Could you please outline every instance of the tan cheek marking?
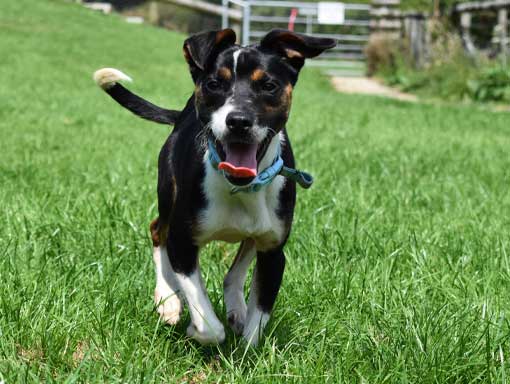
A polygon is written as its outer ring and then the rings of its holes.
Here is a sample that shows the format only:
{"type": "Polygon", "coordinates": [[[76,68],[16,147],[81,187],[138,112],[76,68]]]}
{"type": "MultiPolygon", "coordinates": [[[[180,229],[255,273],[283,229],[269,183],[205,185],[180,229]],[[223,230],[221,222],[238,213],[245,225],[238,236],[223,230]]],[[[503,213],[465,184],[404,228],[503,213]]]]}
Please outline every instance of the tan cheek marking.
{"type": "Polygon", "coordinates": [[[225,80],[230,80],[232,77],[232,73],[229,68],[225,67],[221,67],[218,72],[219,77],[223,78],[225,80]]]}
{"type": "Polygon", "coordinates": [[[264,71],[260,69],[257,69],[253,71],[250,77],[252,81],[256,81],[260,80],[264,77],[265,73],[264,71]]]}
{"type": "Polygon", "coordinates": [[[266,113],[272,113],[278,110],[279,108],[278,106],[274,107],[276,106],[266,105],[264,108],[266,113]]]}
{"type": "Polygon", "coordinates": [[[284,90],[283,96],[281,97],[285,97],[287,103],[290,104],[290,103],[292,99],[292,94],[293,88],[291,84],[287,84],[287,85],[284,90]]]}
{"type": "Polygon", "coordinates": [[[282,112],[283,111],[288,116],[290,109],[292,98],[292,92],[293,88],[291,84],[287,84],[284,89],[280,98],[280,101],[278,105],[274,106],[270,105],[266,105],[265,108],[266,113],[282,112]]]}
{"type": "Polygon", "coordinates": [[[280,98],[280,104],[281,108],[285,108],[290,109],[290,105],[292,100],[292,92],[293,88],[291,84],[287,84],[284,89],[280,98]]]}
{"type": "Polygon", "coordinates": [[[285,91],[283,92],[286,97],[286,109],[285,114],[289,119],[290,107],[292,103],[292,89],[293,91],[292,85],[288,84],[287,85],[285,88],[285,91]]]}
{"type": "Polygon", "coordinates": [[[285,101],[283,103],[286,107],[286,115],[288,118],[290,110],[292,99],[292,94],[293,88],[291,84],[289,84],[285,87],[282,98],[285,98],[285,101]]]}

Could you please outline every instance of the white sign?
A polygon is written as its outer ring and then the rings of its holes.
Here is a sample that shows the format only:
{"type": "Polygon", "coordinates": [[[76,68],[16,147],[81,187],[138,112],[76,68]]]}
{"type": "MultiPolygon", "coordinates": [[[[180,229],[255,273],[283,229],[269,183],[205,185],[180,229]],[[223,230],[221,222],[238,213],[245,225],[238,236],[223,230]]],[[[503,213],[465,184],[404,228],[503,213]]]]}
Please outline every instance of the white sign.
{"type": "Polygon", "coordinates": [[[345,7],[344,3],[326,2],[318,2],[318,24],[343,24],[345,20],[345,7]]]}

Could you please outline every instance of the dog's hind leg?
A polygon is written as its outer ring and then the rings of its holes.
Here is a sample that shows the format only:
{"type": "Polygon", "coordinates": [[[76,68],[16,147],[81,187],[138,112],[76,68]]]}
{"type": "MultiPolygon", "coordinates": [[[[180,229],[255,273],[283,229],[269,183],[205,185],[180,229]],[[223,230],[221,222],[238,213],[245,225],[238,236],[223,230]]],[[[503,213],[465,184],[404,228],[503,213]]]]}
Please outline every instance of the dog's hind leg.
{"type": "Polygon", "coordinates": [[[228,323],[235,334],[242,334],[246,320],[247,308],[244,295],[244,287],[249,267],[256,254],[255,244],[253,240],[247,239],[241,243],[239,250],[231,267],[224,280],[224,298],[228,323]]]}
{"type": "Polygon", "coordinates": [[[172,226],[169,232],[167,243],[167,247],[171,264],[175,273],[176,279],[187,302],[190,313],[191,322],[187,329],[187,334],[202,344],[214,344],[223,342],[225,338],[225,333],[223,325],[216,316],[212,304],[209,299],[201,275],[198,260],[198,255],[199,249],[193,242],[191,237],[187,231],[183,226],[177,227],[172,226]]]}
{"type": "Polygon", "coordinates": [[[162,321],[168,324],[173,325],[179,321],[182,308],[181,301],[178,295],[180,289],[174,272],[169,259],[166,248],[166,232],[168,228],[160,225],[159,219],[155,219],[150,226],[151,234],[153,242],[153,254],[156,276],[156,286],[154,294],[154,299],[156,307],[162,321]]]}
{"type": "Polygon", "coordinates": [[[257,260],[252,280],[250,291],[246,323],[243,332],[243,337],[253,346],[257,345],[262,335],[263,330],[268,321],[281,284],[285,265],[285,257],[283,251],[283,245],[277,249],[265,252],[257,252],[257,260]]]}

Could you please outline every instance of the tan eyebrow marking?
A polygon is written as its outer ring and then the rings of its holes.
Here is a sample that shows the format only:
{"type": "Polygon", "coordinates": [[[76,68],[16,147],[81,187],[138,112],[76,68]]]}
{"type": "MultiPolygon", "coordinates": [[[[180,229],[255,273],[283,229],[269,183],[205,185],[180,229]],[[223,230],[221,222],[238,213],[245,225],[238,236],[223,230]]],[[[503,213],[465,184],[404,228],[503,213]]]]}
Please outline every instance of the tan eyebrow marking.
{"type": "Polygon", "coordinates": [[[291,84],[289,83],[284,89],[284,94],[289,102],[292,100],[292,94],[293,88],[291,84]]]}
{"type": "Polygon", "coordinates": [[[232,73],[230,69],[226,67],[221,67],[218,71],[218,75],[225,80],[230,80],[232,77],[232,73]]]}
{"type": "Polygon", "coordinates": [[[263,70],[259,69],[255,69],[252,73],[250,77],[252,81],[256,81],[260,80],[265,76],[265,72],[263,70]]]}

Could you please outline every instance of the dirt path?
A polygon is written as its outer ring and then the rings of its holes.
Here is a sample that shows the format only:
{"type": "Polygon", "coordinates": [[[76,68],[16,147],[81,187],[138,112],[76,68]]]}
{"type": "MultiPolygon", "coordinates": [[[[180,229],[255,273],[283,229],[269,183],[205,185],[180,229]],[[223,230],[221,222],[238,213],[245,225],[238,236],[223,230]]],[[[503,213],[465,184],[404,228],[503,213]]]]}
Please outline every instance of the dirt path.
{"type": "Polygon", "coordinates": [[[386,86],[374,79],[365,77],[333,77],[332,82],[336,90],[343,93],[375,95],[385,97],[406,101],[416,102],[418,98],[414,95],[401,92],[393,88],[386,86]]]}

